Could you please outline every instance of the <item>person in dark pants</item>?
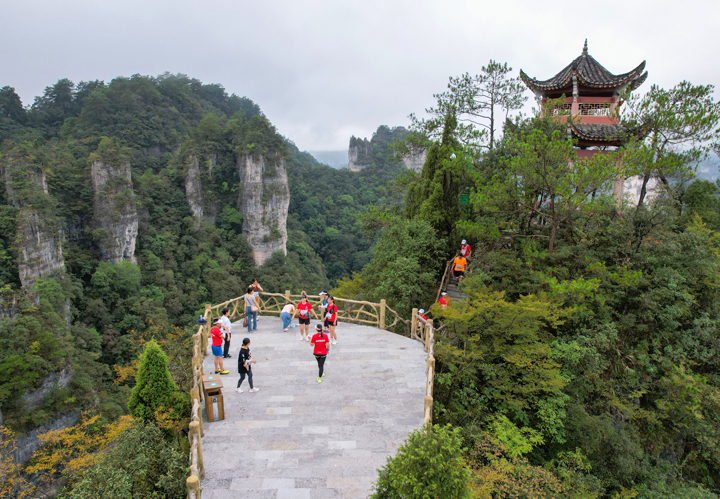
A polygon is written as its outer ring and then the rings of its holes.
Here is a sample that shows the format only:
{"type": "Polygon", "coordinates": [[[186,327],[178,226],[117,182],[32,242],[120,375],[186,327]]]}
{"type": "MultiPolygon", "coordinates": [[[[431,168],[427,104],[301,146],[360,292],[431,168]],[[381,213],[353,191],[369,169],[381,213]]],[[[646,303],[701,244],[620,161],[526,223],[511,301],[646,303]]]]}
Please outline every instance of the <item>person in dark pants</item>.
{"type": "Polygon", "coordinates": [[[324,372],[324,364],[327,356],[328,350],[330,344],[329,337],[326,331],[323,331],[323,327],[322,324],[316,324],[316,330],[317,332],[310,341],[310,345],[314,348],[314,355],[318,364],[319,372],[317,382],[321,383],[324,372]]]}
{"type": "Polygon", "coordinates": [[[222,315],[220,318],[220,323],[224,330],[225,334],[223,350],[223,358],[230,358],[232,357],[229,353],[232,325],[230,319],[229,320],[230,309],[226,307],[222,310],[222,315]]]}
{"type": "Polygon", "coordinates": [[[256,361],[251,359],[251,354],[249,349],[250,343],[250,338],[244,338],[242,346],[240,349],[238,360],[238,369],[240,376],[236,390],[237,393],[243,393],[241,385],[247,375],[250,388],[249,392],[255,392],[259,391],[259,388],[255,388],[253,384],[252,370],[251,367],[256,361]]]}

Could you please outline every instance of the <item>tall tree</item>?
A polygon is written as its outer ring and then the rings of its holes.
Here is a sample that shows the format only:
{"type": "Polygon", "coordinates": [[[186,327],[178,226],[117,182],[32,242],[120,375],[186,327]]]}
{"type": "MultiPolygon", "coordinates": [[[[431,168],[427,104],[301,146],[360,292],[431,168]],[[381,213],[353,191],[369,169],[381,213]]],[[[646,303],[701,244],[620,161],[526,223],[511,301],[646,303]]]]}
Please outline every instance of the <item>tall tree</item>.
{"type": "Polygon", "coordinates": [[[492,150],[496,141],[497,121],[497,113],[503,113],[503,119],[507,119],[511,111],[519,110],[528,98],[522,94],[527,89],[518,77],[509,77],[512,70],[507,64],[490,60],[488,65],[482,67],[479,74],[472,76],[466,73],[458,77],[450,77],[447,91],[433,96],[437,99],[437,105],[425,110],[431,117],[419,120],[412,114],[413,130],[420,131],[431,139],[437,139],[443,132],[443,124],[448,113],[454,113],[459,123],[454,133],[462,143],[478,146],[492,150]]]}
{"type": "Polygon", "coordinates": [[[7,86],[0,89],[0,117],[9,118],[23,124],[25,123],[26,116],[26,112],[23,106],[20,98],[13,87],[7,86]]]}
{"type": "MultiPolygon", "coordinates": [[[[493,213],[499,216],[504,225],[512,227],[516,235],[532,232],[535,237],[547,238],[549,253],[554,251],[558,231],[562,226],[574,230],[577,218],[603,210],[603,205],[608,205],[611,184],[618,170],[613,156],[597,154],[591,159],[577,158],[572,141],[565,134],[557,129],[548,134],[548,124],[543,123],[544,119],[535,120],[533,130],[518,133],[508,141],[513,154],[504,161],[504,168],[496,173],[490,181],[484,184],[478,183],[477,191],[472,198],[472,203],[478,212],[493,213]]],[[[498,229],[497,219],[485,228],[475,224],[475,232],[489,230],[496,237],[498,229]]]]}
{"type": "Polygon", "coordinates": [[[713,147],[717,148],[720,140],[720,102],[716,102],[713,97],[714,85],[694,85],[684,80],[669,91],[654,85],[645,96],[630,96],[624,110],[623,121],[626,128],[646,138],[632,140],[623,154],[624,162],[642,177],[642,183],[637,208],[644,204],[651,179],[660,182],[665,191],[679,202],[679,194],[672,185],[692,177],[693,166],[704,159],[713,147]]]}

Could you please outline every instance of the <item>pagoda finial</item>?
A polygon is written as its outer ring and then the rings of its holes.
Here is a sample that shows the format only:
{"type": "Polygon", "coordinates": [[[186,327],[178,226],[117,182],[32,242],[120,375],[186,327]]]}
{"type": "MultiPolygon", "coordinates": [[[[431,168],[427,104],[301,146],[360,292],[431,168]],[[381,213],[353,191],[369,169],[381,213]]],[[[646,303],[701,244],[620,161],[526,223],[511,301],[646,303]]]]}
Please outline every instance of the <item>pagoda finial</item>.
{"type": "Polygon", "coordinates": [[[587,39],[585,39],[584,47],[583,50],[582,54],[584,55],[588,55],[588,48],[587,39]]]}

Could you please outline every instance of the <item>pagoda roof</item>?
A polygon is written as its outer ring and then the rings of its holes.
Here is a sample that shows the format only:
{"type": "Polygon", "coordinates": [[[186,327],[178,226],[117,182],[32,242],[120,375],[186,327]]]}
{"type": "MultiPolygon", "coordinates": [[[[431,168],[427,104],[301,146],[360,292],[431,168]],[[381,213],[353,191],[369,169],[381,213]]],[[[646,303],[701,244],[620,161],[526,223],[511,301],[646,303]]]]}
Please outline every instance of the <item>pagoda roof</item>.
{"type": "Polygon", "coordinates": [[[629,83],[631,90],[635,90],[646,80],[648,73],[643,71],[646,64],[645,60],[631,71],[618,75],[612,74],[589,54],[586,39],[582,54],[552,78],[542,81],[530,77],[521,70],[520,76],[527,86],[536,91],[541,92],[556,91],[572,87],[572,77],[576,75],[580,86],[601,89],[614,89],[629,83]]]}
{"type": "Polygon", "coordinates": [[[578,138],[593,141],[599,141],[610,142],[617,141],[623,133],[625,131],[620,124],[595,124],[573,123],[571,125],[573,132],[578,138]]]}

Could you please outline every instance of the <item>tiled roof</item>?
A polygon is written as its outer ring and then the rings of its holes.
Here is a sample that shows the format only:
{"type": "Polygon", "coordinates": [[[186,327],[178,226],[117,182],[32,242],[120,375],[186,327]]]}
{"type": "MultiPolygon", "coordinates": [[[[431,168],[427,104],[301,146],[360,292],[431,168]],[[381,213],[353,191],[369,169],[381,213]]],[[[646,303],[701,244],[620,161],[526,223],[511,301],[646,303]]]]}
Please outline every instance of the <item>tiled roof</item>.
{"type": "Polygon", "coordinates": [[[574,134],[582,139],[612,141],[619,140],[624,134],[623,128],[618,124],[593,124],[573,123],[572,126],[574,134]]]}
{"type": "Polygon", "coordinates": [[[542,81],[530,77],[521,70],[520,77],[530,88],[540,91],[560,90],[572,86],[572,76],[577,75],[579,84],[588,87],[614,89],[628,82],[632,91],[641,85],[647,77],[647,72],[643,73],[646,63],[644,61],[631,71],[623,74],[617,75],[612,74],[592,57],[587,53],[587,40],[582,54],[552,78],[542,81]]]}

